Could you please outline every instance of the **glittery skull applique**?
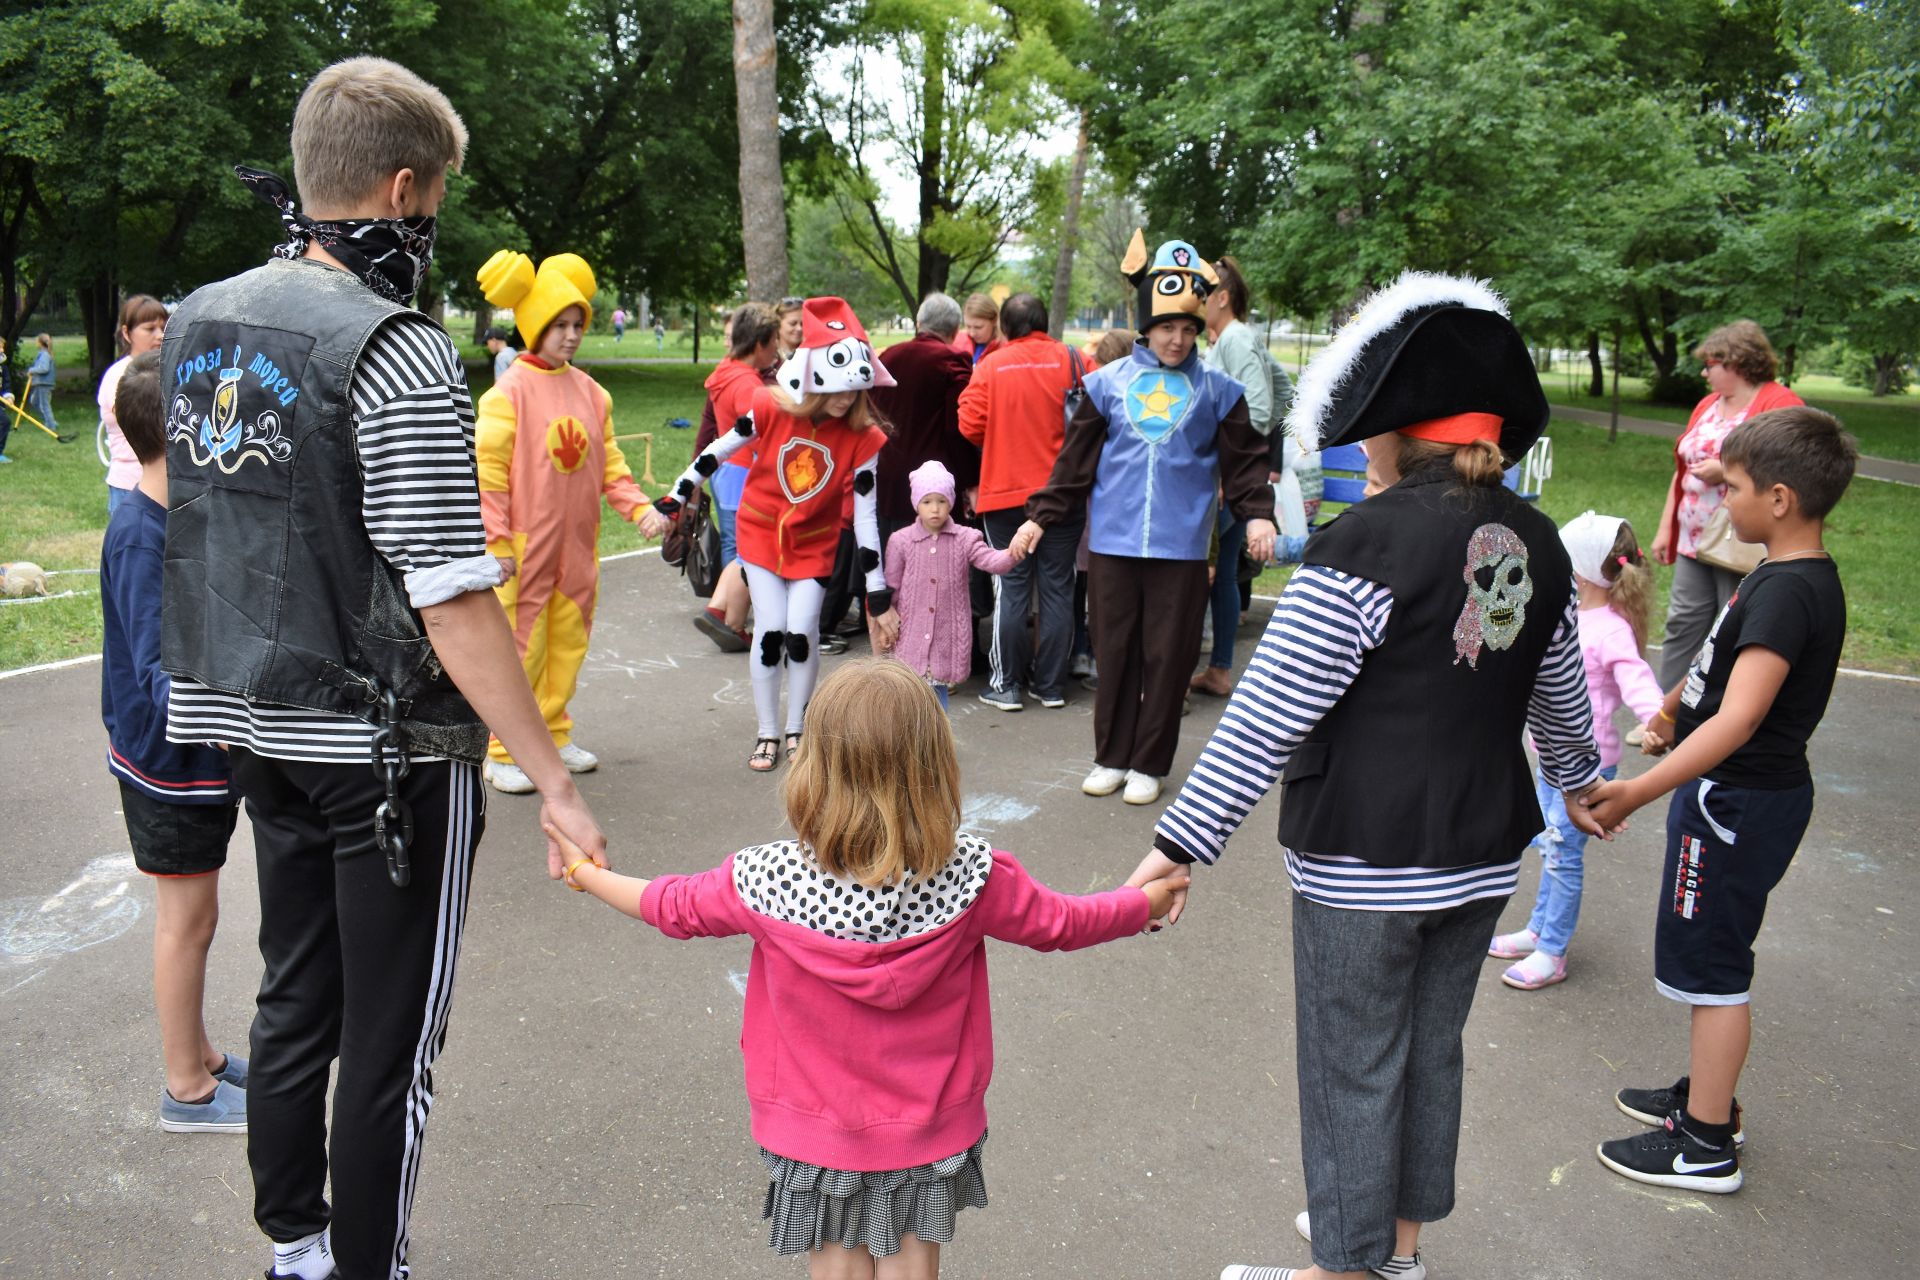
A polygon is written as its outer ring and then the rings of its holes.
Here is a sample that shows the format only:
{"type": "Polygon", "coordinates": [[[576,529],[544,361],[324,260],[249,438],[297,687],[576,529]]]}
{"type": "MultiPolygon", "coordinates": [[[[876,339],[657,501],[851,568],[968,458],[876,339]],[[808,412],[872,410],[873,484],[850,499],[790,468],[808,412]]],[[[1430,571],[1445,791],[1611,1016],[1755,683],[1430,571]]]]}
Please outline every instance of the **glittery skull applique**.
{"type": "Polygon", "coordinates": [[[1469,539],[1463,573],[1468,595],[1453,631],[1457,663],[1463,659],[1474,670],[1483,647],[1502,650],[1512,647],[1525,621],[1525,610],[1535,590],[1528,572],[1528,548],[1511,528],[1492,522],[1476,529],[1469,539]]]}

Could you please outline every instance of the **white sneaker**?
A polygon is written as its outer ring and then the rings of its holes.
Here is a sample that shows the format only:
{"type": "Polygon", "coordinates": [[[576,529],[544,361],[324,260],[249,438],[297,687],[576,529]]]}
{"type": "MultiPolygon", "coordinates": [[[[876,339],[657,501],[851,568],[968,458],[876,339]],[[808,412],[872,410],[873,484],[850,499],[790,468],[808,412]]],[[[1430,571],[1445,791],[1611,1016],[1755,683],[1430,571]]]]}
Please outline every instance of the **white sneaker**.
{"type": "Polygon", "coordinates": [[[537,789],[521,768],[515,764],[488,761],[484,770],[485,781],[496,790],[506,794],[520,795],[532,793],[537,789]]]}
{"type": "Polygon", "coordinates": [[[567,745],[558,748],[558,755],[562,762],[570,773],[579,774],[594,771],[599,765],[598,756],[570,741],[567,745]]]}
{"type": "Polygon", "coordinates": [[[1161,795],[1162,783],[1160,778],[1129,770],[1125,776],[1125,791],[1122,799],[1127,803],[1134,805],[1145,805],[1154,803],[1161,795]]]}
{"type": "Polygon", "coordinates": [[[1128,778],[1127,772],[1119,769],[1096,765],[1083,781],[1082,788],[1083,793],[1092,796],[1107,796],[1119,789],[1128,778]]]}

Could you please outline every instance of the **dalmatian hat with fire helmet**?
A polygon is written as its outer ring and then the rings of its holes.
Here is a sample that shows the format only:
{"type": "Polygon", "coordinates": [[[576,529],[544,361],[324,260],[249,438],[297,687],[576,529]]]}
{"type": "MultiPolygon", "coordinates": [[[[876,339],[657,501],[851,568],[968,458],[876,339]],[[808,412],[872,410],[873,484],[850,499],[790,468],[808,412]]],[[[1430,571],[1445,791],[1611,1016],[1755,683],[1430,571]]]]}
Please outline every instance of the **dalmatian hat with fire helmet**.
{"type": "Polygon", "coordinates": [[[815,297],[804,301],[802,343],[781,366],[776,376],[777,384],[796,401],[813,394],[830,395],[898,385],[885,366],[877,359],[865,331],[850,305],[840,297],[815,297]]]}
{"type": "Polygon", "coordinates": [[[1303,451],[1356,442],[1393,431],[1455,445],[1481,439],[1494,440],[1509,464],[1517,459],[1543,434],[1550,410],[1531,356],[1500,295],[1480,280],[1411,271],[1368,299],[1302,373],[1285,422],[1303,451]]]}
{"type": "Polygon", "coordinates": [[[1162,242],[1149,261],[1142,228],[1136,230],[1122,263],[1122,275],[1138,289],[1137,311],[1139,332],[1144,333],[1155,324],[1174,319],[1191,319],[1204,326],[1205,298],[1220,282],[1211,264],[1189,243],[1181,239],[1162,242]]]}

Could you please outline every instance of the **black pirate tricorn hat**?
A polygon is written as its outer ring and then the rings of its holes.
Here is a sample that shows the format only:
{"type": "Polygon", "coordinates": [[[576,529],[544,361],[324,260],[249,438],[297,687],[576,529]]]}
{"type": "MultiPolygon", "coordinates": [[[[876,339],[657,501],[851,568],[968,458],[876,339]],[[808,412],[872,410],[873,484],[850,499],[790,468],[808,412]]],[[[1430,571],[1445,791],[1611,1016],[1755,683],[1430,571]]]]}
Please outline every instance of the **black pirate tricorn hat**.
{"type": "Polygon", "coordinates": [[[1286,424],[1304,450],[1352,443],[1400,429],[1461,415],[1486,414],[1498,417],[1498,447],[1509,462],[1518,459],[1543,434],[1551,414],[1530,354],[1499,295],[1479,280],[1408,271],[1389,287],[1372,295],[1308,366],[1298,381],[1286,424]]]}

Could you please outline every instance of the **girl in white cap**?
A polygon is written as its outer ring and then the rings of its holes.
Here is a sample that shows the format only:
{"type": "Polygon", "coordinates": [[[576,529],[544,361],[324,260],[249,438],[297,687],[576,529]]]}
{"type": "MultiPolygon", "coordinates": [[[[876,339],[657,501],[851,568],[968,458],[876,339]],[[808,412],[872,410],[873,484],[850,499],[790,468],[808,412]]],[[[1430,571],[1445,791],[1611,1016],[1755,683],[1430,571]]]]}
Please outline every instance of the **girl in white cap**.
{"type": "MultiPolygon", "coordinates": [[[[1622,752],[1622,739],[1613,724],[1614,713],[1624,702],[1643,723],[1661,714],[1662,689],[1643,655],[1652,595],[1652,577],[1632,526],[1623,518],[1588,511],[1561,528],[1561,539],[1571,560],[1579,595],[1579,635],[1603,777],[1614,779],[1622,752]]],[[[1540,780],[1536,794],[1547,824],[1531,843],[1544,860],[1535,906],[1525,929],[1493,938],[1488,955],[1519,961],[1505,970],[1501,981],[1517,989],[1532,990],[1565,981],[1566,952],[1580,912],[1586,834],[1569,820],[1561,791],[1540,780]]]]}

